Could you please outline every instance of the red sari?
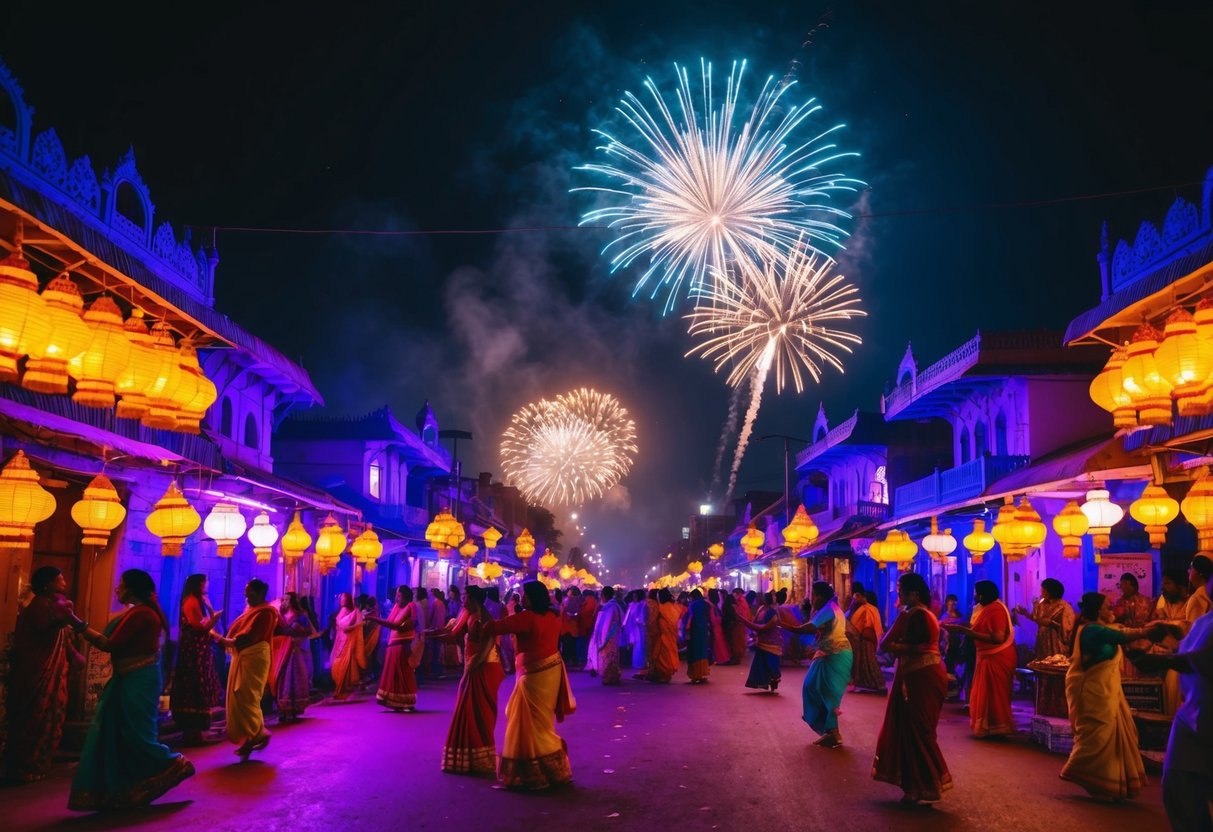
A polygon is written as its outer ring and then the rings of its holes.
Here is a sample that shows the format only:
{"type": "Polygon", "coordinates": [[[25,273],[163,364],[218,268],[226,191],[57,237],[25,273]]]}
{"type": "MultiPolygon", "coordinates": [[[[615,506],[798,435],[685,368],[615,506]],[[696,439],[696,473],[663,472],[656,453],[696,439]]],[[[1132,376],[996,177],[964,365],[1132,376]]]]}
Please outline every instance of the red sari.
{"type": "Polygon", "coordinates": [[[465,670],[460,682],[455,706],[444,749],[442,771],[454,773],[494,773],[496,769],[496,750],[494,736],[498,708],[497,699],[498,690],[505,678],[496,646],[496,640],[489,627],[493,619],[483,610],[473,618],[465,610],[452,630],[438,637],[442,641],[453,642],[465,635],[465,670]]]}
{"type": "Polygon", "coordinates": [[[416,706],[417,683],[415,670],[421,661],[425,646],[424,638],[418,635],[417,625],[424,617],[424,613],[414,601],[405,606],[394,606],[387,620],[392,627],[386,651],[383,671],[376,697],[378,704],[397,710],[411,710],[416,706]]]}
{"type": "Polygon", "coordinates": [[[902,787],[907,799],[917,802],[936,802],[952,785],[952,778],[937,742],[937,726],[947,691],[947,673],[943,666],[939,649],[939,626],[936,617],[929,609],[919,606],[901,614],[893,624],[888,639],[912,646],[915,652],[899,657],[873,762],[872,779],[902,787]]]}
{"type": "Polygon", "coordinates": [[[11,650],[11,666],[6,702],[8,734],[5,750],[5,768],[10,777],[26,782],[42,779],[47,775],[61,738],[66,715],[68,695],[68,632],[65,628],[70,610],[69,602],[61,594],[36,595],[29,605],[19,612],[11,650]]]}
{"type": "Polygon", "coordinates": [[[980,610],[972,625],[973,632],[989,636],[1002,629],[1007,635],[1001,643],[993,644],[975,639],[976,661],[970,700],[971,729],[975,736],[980,737],[1015,734],[1015,726],[1011,706],[1011,695],[1017,659],[1010,613],[1000,599],[980,610]]]}

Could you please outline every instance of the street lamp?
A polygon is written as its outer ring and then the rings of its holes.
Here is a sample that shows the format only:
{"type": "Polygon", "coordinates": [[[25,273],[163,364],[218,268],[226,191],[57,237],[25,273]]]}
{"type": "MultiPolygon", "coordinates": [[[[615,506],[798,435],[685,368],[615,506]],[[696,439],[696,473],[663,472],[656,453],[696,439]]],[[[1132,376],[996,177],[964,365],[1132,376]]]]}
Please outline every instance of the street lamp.
{"type": "Polygon", "coordinates": [[[767,439],[775,438],[782,439],[785,468],[785,487],[784,491],[785,505],[785,526],[789,523],[791,518],[790,503],[790,472],[789,441],[794,441],[806,444],[811,444],[811,440],[780,434],[768,434],[758,437],[756,441],[761,442],[767,439]]]}

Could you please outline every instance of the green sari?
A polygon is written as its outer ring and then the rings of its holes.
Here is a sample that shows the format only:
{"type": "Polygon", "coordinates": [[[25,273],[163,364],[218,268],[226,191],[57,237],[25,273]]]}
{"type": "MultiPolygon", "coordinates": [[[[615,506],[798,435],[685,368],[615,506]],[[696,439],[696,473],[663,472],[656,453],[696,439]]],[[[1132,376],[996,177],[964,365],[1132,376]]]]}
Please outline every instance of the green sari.
{"type": "MultiPolygon", "coordinates": [[[[193,773],[193,765],[183,756],[173,752],[158,740],[158,706],[162,687],[159,653],[140,661],[128,661],[126,673],[116,669],[103,691],[89,729],[71,789],[67,808],[80,811],[129,808],[145,805],[159,797],[193,773]]],[[[104,633],[108,638],[129,612],[110,621],[104,633]]]]}

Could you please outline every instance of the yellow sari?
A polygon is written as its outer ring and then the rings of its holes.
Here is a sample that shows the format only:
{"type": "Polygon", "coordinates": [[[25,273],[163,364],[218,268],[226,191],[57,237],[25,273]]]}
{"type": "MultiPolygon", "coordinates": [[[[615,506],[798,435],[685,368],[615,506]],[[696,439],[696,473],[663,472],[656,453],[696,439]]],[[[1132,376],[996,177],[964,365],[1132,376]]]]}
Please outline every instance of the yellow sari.
{"type": "Polygon", "coordinates": [[[661,603],[650,614],[649,626],[656,635],[653,650],[650,657],[650,668],[649,677],[650,681],[669,682],[678,670],[679,665],[677,636],[679,623],[686,610],[683,605],[675,603],[661,603]]]}
{"type": "MultiPolygon", "coordinates": [[[[240,745],[263,738],[266,734],[261,702],[269,676],[273,656],[270,640],[259,641],[240,650],[229,648],[233,660],[228,675],[225,706],[228,738],[233,744],[240,745]]],[[[272,616],[276,623],[279,617],[277,611],[265,604],[246,611],[233,622],[229,629],[229,638],[251,630],[257,616],[272,616]]]]}
{"type": "Polygon", "coordinates": [[[516,685],[506,707],[506,728],[498,772],[499,780],[508,787],[538,790],[572,780],[572,774],[565,741],[555,732],[555,722],[574,711],[576,706],[564,664],[558,652],[533,663],[518,662],[516,685]]]}

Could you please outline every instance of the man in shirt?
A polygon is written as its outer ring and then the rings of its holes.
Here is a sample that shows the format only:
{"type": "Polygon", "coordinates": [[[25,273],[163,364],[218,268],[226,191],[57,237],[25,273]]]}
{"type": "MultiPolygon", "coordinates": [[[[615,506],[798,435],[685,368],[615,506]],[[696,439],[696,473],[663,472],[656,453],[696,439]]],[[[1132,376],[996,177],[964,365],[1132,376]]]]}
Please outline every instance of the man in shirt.
{"type": "Polygon", "coordinates": [[[1186,629],[1191,627],[1194,622],[1213,608],[1213,603],[1210,599],[1207,588],[1208,581],[1213,575],[1213,560],[1207,554],[1198,554],[1192,559],[1189,569],[1189,581],[1194,588],[1186,603],[1185,608],[1186,629]]]}

